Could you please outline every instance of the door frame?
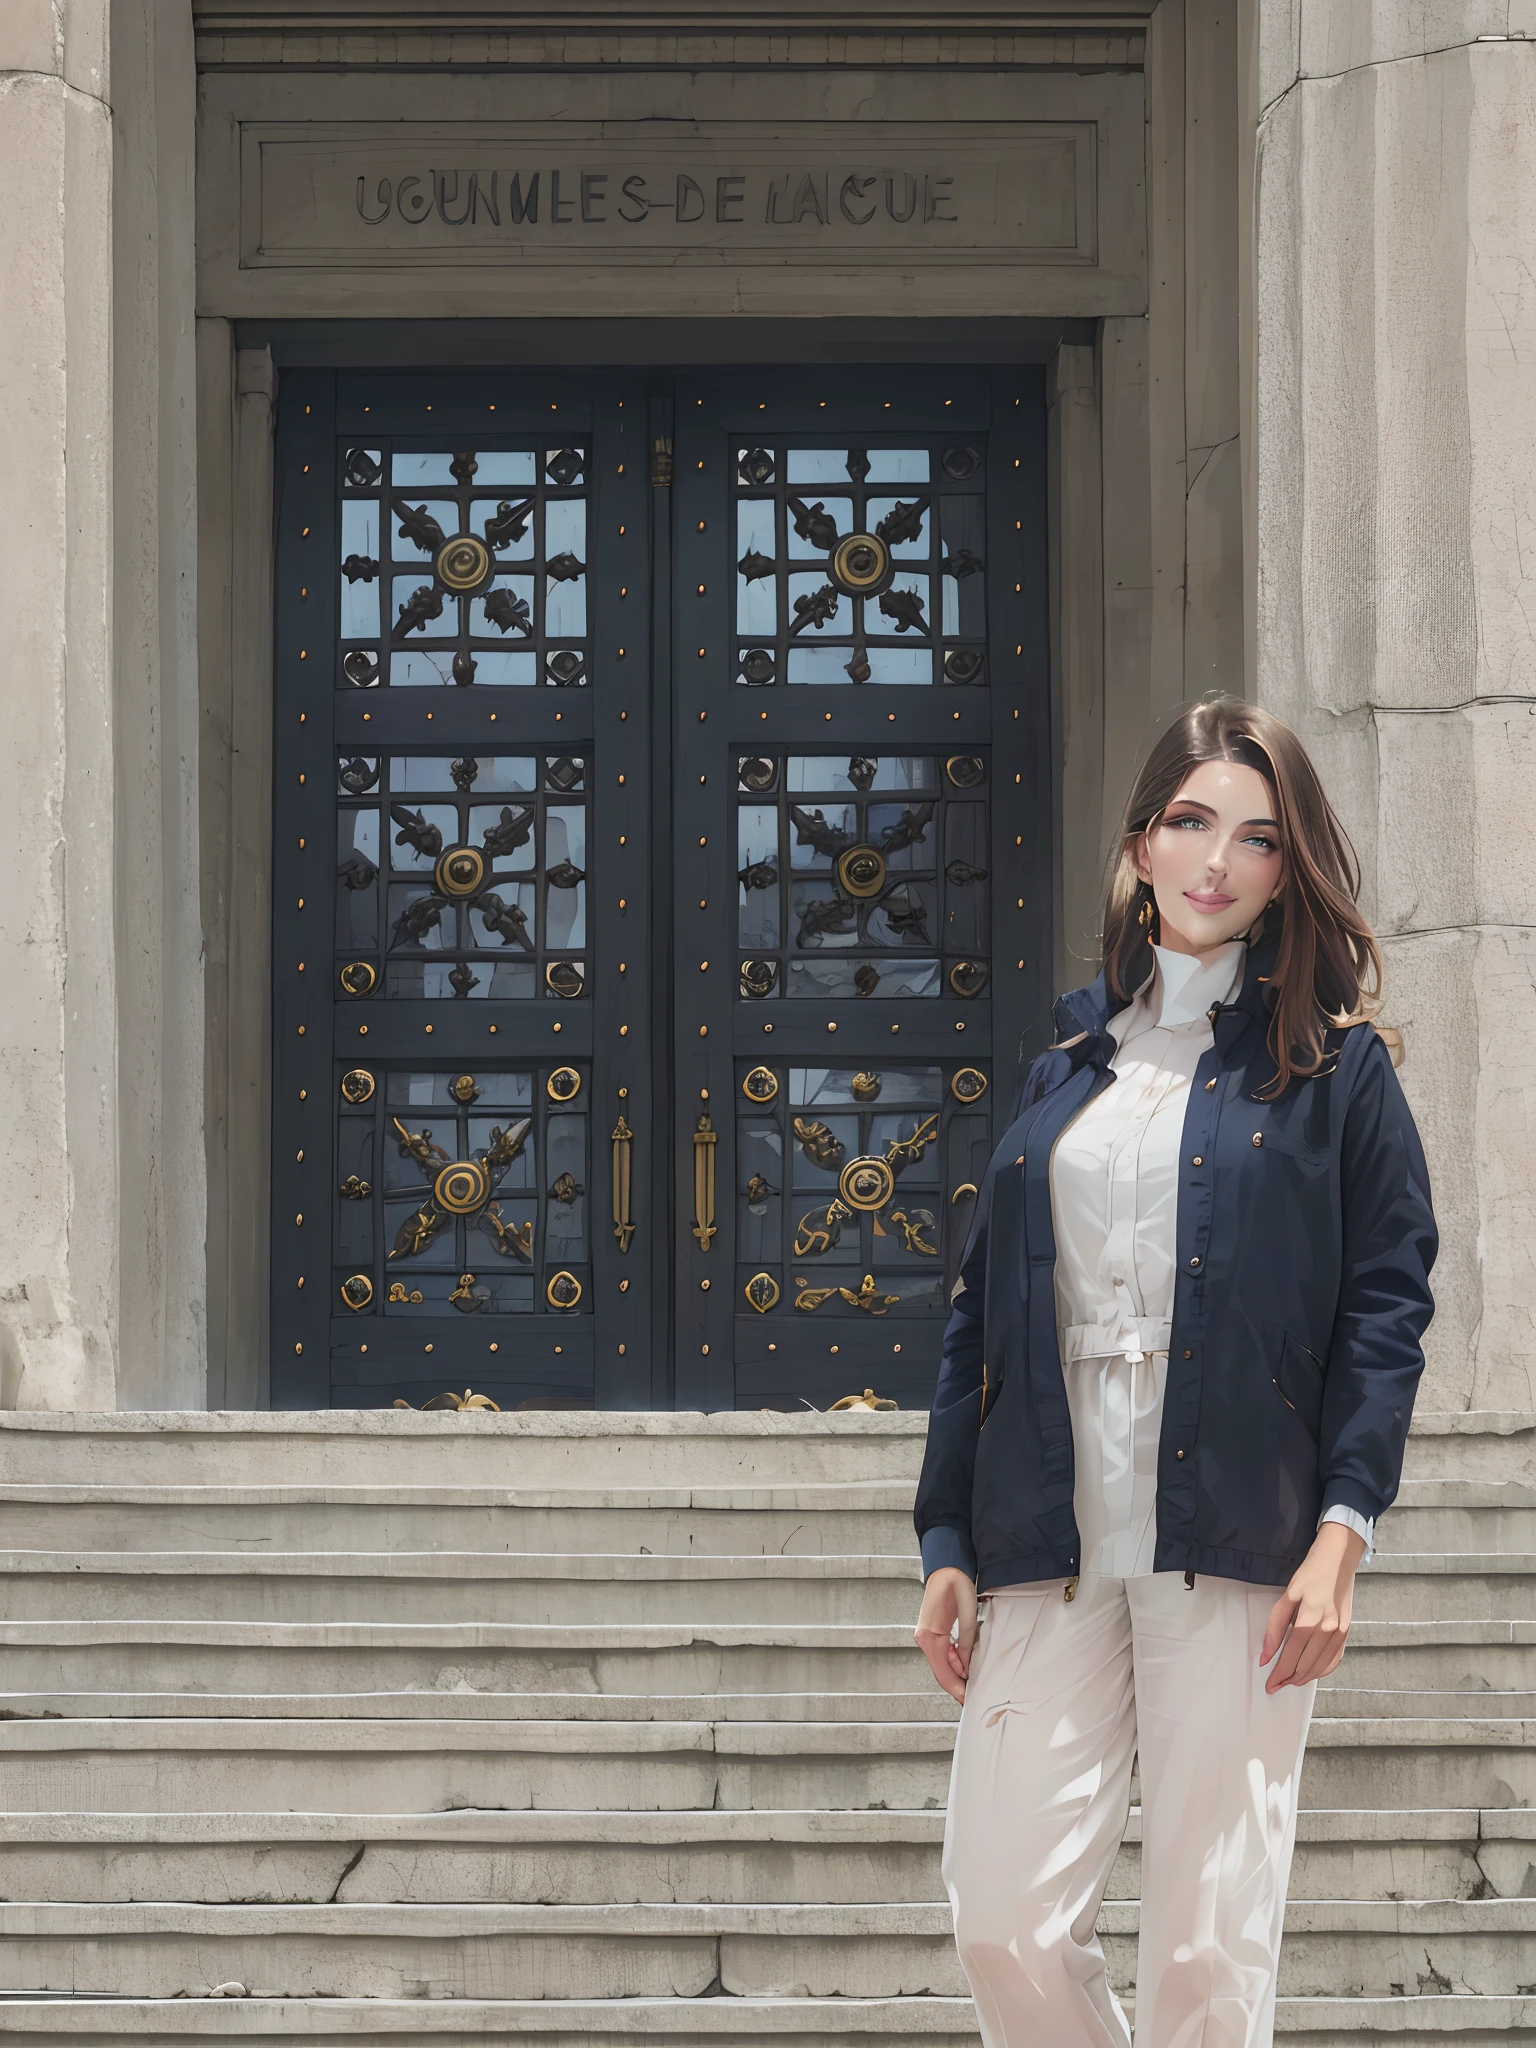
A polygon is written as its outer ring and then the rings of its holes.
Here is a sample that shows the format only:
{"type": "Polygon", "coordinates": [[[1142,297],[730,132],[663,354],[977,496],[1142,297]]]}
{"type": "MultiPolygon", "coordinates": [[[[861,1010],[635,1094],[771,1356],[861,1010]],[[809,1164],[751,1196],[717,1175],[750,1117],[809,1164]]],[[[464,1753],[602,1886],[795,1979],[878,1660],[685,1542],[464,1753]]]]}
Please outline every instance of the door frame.
{"type": "MultiPolygon", "coordinates": [[[[405,369],[537,361],[544,322],[508,322],[438,322],[230,322],[200,321],[200,466],[215,482],[204,503],[202,577],[212,586],[201,619],[228,679],[228,699],[246,744],[228,744],[204,797],[205,827],[232,849],[226,868],[228,1000],[211,1011],[207,1051],[210,1310],[210,1403],[236,1408],[270,1405],[271,1054],[269,1032],[272,886],[271,803],[275,576],[272,440],[283,373],[390,360],[405,369]]],[[[1145,493],[1148,460],[1144,320],[668,322],[669,370],[783,363],[1044,364],[1048,379],[1047,528],[1050,540],[1050,777],[1052,794],[1053,982],[1081,980],[1082,941],[1066,942],[1090,914],[1100,862],[1103,760],[1118,698],[1139,737],[1146,718],[1146,675],[1132,648],[1106,672],[1104,587],[1112,572],[1136,560],[1134,534],[1110,548],[1104,510],[1115,494],[1145,493]],[[1058,400],[1067,387],[1087,397],[1069,421],[1058,400]],[[1079,769],[1068,808],[1064,778],[1069,753],[1079,769]],[[785,329],[805,338],[786,350],[785,329]]],[[[618,321],[588,323],[584,353],[616,363],[659,362],[655,340],[618,321]]],[[[639,1405],[671,1406],[671,1363],[663,1339],[665,1302],[653,1302],[649,1396],[635,1388],[639,1405]]],[[[663,1162],[656,1160],[656,1232],[677,1233],[663,1162]]],[[[653,991],[652,1030],[670,1027],[653,991]]],[[[1042,1043],[1049,1015],[1042,1009],[1034,1035],[1042,1043]]]]}

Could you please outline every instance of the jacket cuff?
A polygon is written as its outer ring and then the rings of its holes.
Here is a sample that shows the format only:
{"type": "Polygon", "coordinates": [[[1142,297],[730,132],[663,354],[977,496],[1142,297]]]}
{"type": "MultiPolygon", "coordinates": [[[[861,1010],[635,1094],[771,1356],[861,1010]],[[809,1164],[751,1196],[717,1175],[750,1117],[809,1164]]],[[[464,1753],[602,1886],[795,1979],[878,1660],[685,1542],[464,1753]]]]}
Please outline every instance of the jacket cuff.
{"type": "Polygon", "coordinates": [[[1324,1511],[1335,1506],[1348,1507],[1367,1520],[1373,1521],[1384,1509],[1385,1503],[1369,1489],[1350,1479],[1340,1477],[1326,1479],[1323,1488],[1324,1511]]]}
{"type": "Polygon", "coordinates": [[[958,1568],[974,1581],[976,1574],[976,1562],[974,1550],[967,1532],[952,1524],[937,1524],[921,1536],[921,1560],[925,1579],[938,1569],[949,1567],[958,1568]]]}

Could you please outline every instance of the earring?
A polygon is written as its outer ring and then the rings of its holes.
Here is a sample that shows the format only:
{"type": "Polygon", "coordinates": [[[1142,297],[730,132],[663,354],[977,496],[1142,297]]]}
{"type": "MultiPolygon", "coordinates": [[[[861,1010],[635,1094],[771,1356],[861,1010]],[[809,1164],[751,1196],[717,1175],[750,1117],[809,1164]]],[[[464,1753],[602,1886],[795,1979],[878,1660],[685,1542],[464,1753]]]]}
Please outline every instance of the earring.
{"type": "Polygon", "coordinates": [[[1142,905],[1138,913],[1137,922],[1144,932],[1150,933],[1155,913],[1153,900],[1149,897],[1142,905]]]}

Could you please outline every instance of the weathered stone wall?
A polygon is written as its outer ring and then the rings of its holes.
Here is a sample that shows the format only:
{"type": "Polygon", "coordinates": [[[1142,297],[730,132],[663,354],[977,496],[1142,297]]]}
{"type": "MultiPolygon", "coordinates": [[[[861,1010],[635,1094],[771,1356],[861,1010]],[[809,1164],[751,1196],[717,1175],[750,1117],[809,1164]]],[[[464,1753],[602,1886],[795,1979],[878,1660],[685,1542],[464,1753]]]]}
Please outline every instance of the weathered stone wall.
{"type": "Polygon", "coordinates": [[[8,511],[0,599],[9,632],[2,680],[7,794],[0,818],[0,1175],[8,1206],[0,1247],[0,1405],[40,1409],[196,1404],[203,1400],[200,971],[195,856],[196,733],[192,725],[191,182],[194,93],[190,9],[179,0],[10,0],[0,11],[0,140],[8,197],[0,227],[7,346],[0,357],[0,488],[8,511]]]}
{"type": "Polygon", "coordinates": [[[1388,968],[1387,1014],[1408,1042],[1403,1078],[1426,1137],[1444,1238],[1423,1405],[1437,1409],[1536,1408],[1536,1071],[1529,1048],[1536,979],[1536,506],[1536,281],[1529,250],[1536,205],[1536,44],[1506,37],[1536,32],[1536,7],[1471,1],[1410,8],[1388,0],[1262,0],[1258,46],[1257,275],[1257,688],[1260,699],[1307,733],[1358,845],[1388,968]]]}

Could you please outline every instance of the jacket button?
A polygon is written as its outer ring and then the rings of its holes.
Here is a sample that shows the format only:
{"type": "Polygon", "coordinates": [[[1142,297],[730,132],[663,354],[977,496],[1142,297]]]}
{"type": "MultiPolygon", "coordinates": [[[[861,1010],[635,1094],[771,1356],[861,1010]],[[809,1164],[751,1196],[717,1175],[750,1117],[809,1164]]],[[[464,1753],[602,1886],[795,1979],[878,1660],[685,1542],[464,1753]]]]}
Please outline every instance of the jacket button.
{"type": "Polygon", "coordinates": [[[1188,1360],[1192,1359],[1193,1354],[1191,1349],[1186,1349],[1183,1354],[1184,1359],[1188,1360]]]}
{"type": "Polygon", "coordinates": [[[1201,1264],[1201,1258],[1197,1255],[1192,1257],[1189,1262],[1192,1268],[1198,1268],[1201,1264]]]}
{"type": "Polygon", "coordinates": [[[1194,1155],[1191,1161],[1192,1166],[1199,1167],[1203,1165],[1203,1156],[1199,1155],[1194,1155]]]}
{"type": "Polygon", "coordinates": [[[1183,1460],[1185,1454],[1183,1450],[1179,1450],[1176,1454],[1176,1458],[1181,1461],[1183,1460]]]}
{"type": "Polygon", "coordinates": [[[1205,1092],[1211,1092],[1216,1088],[1217,1082],[1215,1076],[1205,1084],[1205,1092]]]}
{"type": "Polygon", "coordinates": [[[1253,1134],[1252,1143],[1254,1147],[1261,1147],[1263,1143],[1263,1134],[1257,1132],[1253,1134]]]}

